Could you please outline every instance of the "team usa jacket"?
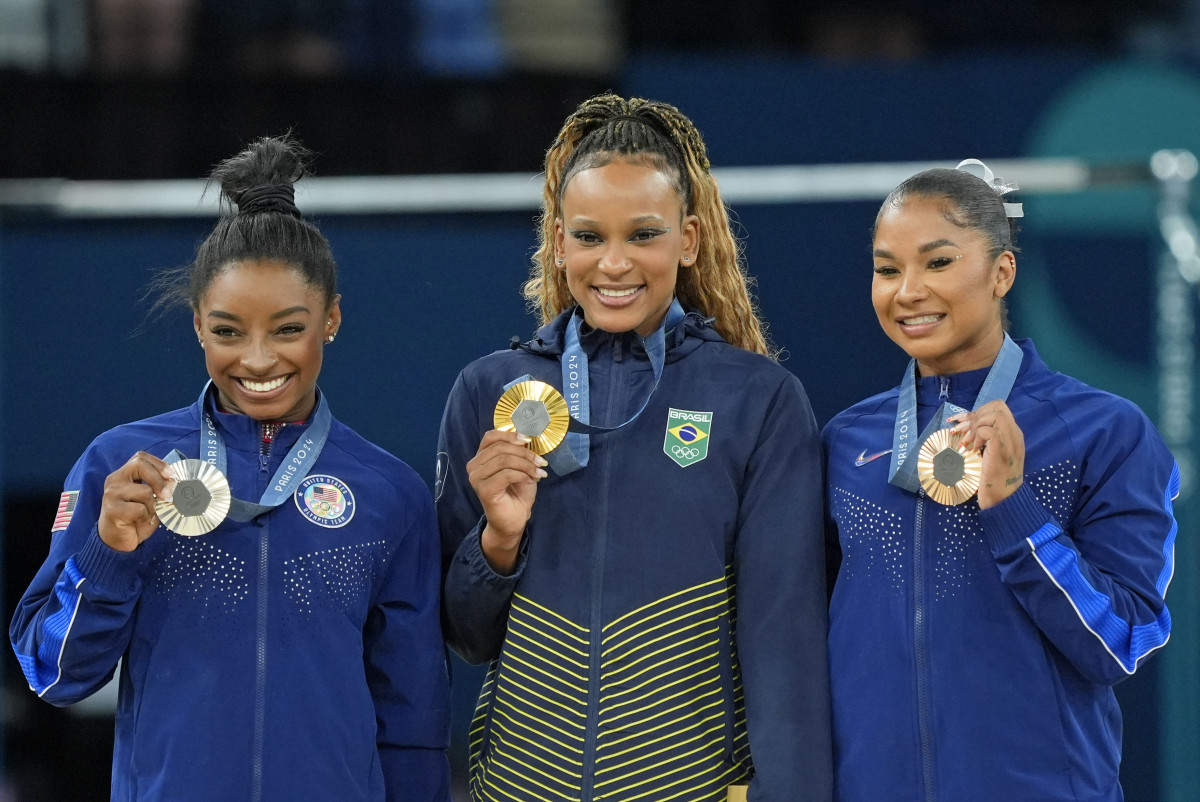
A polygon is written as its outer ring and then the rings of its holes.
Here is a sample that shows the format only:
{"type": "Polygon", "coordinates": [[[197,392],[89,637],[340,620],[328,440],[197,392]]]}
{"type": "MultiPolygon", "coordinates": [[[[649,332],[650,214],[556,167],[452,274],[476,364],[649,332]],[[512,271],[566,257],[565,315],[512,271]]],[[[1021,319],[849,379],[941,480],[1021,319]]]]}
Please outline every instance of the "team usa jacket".
{"type": "Polygon", "coordinates": [[[803,388],[794,376],[767,358],[726,344],[704,318],[692,312],[667,333],[666,363],[657,390],[640,336],[592,331],[580,338],[590,364],[592,425],[614,426],[628,420],[650,395],[645,411],[624,428],[591,436],[590,465],[573,473],[541,479],[514,575],[495,574],[481,554],[482,508],[465,474],[506,384],[527,374],[560,388],[565,313],[523,345],[482,358],[462,371],[449,397],[440,436],[438,510],[443,542],[447,639],[468,662],[491,661],[471,731],[471,794],[477,800],[724,800],[727,786],[750,778],[753,802],[827,799],[831,788],[826,629],[818,431],[803,388]]]}
{"type": "MultiPolygon", "coordinates": [[[[824,430],[829,526],[842,557],[832,594],[829,650],[833,695],[837,797],[844,800],[1120,800],[1118,769],[1121,752],[1121,716],[1111,689],[1167,642],[1171,622],[1163,599],[1172,576],[1176,527],[1171,504],[1179,489],[1178,467],[1149,420],[1134,404],[1048,369],[1026,339],[1020,371],[1007,401],[1025,441],[1024,482],[1010,498],[983,512],[974,500],[947,507],[889,484],[889,456],[897,407],[897,389],[865,400],[837,416],[824,430]]],[[[988,370],[917,379],[919,432],[945,397],[970,410],[988,370]]]]}
{"type": "MultiPolygon", "coordinates": [[[[47,559],[19,603],[9,634],[30,687],[43,699],[64,706],[86,697],[108,682],[120,660],[112,783],[112,800],[448,800],[448,681],[439,621],[439,565],[436,526],[431,496],[422,480],[401,462],[333,419],[327,443],[296,491],[275,509],[244,524],[227,519],[207,535],[186,538],[161,527],[131,553],[115,552],[98,537],[97,528],[104,479],[140,450],[162,457],[177,448],[188,458],[200,456],[200,404],[113,429],[94,440],[67,477],[47,559]]],[[[284,425],[266,449],[258,422],[246,416],[215,412],[210,391],[206,403],[227,446],[229,483],[234,497],[257,502],[278,467],[309,425],[284,425]]]]}

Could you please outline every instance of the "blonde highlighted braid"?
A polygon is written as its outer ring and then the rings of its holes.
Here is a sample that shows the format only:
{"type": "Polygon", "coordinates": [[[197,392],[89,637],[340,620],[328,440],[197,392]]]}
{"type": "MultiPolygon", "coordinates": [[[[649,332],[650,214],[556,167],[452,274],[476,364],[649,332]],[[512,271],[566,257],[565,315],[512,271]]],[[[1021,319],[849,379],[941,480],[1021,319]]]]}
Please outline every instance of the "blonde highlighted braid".
{"type": "Polygon", "coordinates": [[[705,144],[691,120],[670,104],[636,98],[626,100],[614,94],[604,94],[585,101],[570,115],[546,155],[542,211],[539,220],[539,246],[533,256],[530,279],[524,284],[523,294],[532,309],[539,313],[543,325],[576,303],[569,290],[564,270],[555,263],[555,222],[561,215],[562,191],[575,173],[622,158],[659,169],[671,182],[682,200],[685,214],[696,214],[700,224],[699,248],[694,266],[680,266],[675,293],[683,307],[715,318],[714,327],[728,343],[747,350],[776,357],[749,290],[755,280],[748,275],[742,262],[740,245],[731,230],[728,214],[711,173],[705,144]]]}

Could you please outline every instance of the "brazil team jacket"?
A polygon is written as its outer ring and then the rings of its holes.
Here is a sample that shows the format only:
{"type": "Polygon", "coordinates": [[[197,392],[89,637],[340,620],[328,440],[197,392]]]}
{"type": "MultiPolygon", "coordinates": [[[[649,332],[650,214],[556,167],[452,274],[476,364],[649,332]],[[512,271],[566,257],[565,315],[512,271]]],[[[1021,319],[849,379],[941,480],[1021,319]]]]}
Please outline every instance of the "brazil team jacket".
{"type": "Polygon", "coordinates": [[[482,510],[465,474],[506,384],[526,374],[560,388],[564,314],[521,347],[483,357],[462,371],[449,397],[441,433],[438,509],[446,568],[445,607],[449,644],[469,662],[491,661],[471,735],[472,795],[485,800],[724,800],[727,785],[753,777],[749,797],[756,802],[827,799],[831,785],[825,598],[818,432],[801,382],[776,363],[725,343],[704,319],[692,312],[667,334],[667,360],[658,388],[639,336],[592,331],[581,338],[590,361],[592,424],[616,427],[651,397],[643,413],[624,428],[591,436],[590,463],[580,471],[541,479],[514,576],[494,574],[481,553],[482,510]]]}
{"type": "MultiPolygon", "coordinates": [[[[898,390],[872,397],[839,414],[824,430],[830,527],[842,556],[831,600],[829,645],[833,695],[837,797],[846,800],[1120,800],[1121,717],[1111,687],[1134,672],[1169,637],[1170,621],[1164,598],[1172,573],[1176,527],[1171,504],[1179,489],[1179,469],[1149,420],[1134,404],[1047,369],[1030,341],[1019,341],[1024,359],[1008,402],[1025,441],[1024,483],[1010,498],[982,512],[974,500],[948,507],[888,484],[889,460],[898,390]]],[[[987,369],[918,379],[917,397],[921,430],[944,398],[971,409],[987,369]]]]}
{"type": "MultiPolygon", "coordinates": [[[[174,448],[191,458],[200,457],[200,404],[110,430],[95,440],[70,472],[52,534],[49,556],[21,600],[10,627],[11,641],[32,690],[52,704],[69,705],[105,685],[121,660],[112,790],[113,800],[448,800],[448,682],[439,619],[439,558],[432,497],[419,477],[402,463],[334,419],[327,443],[297,491],[272,511],[244,524],[227,519],[207,535],[186,538],[161,527],[131,553],[116,552],[101,541],[96,530],[104,479],[140,450],[165,458],[174,448]]],[[[255,502],[307,425],[284,425],[264,456],[259,424],[251,417],[212,412],[228,450],[228,478],[234,497],[255,502]]]]}

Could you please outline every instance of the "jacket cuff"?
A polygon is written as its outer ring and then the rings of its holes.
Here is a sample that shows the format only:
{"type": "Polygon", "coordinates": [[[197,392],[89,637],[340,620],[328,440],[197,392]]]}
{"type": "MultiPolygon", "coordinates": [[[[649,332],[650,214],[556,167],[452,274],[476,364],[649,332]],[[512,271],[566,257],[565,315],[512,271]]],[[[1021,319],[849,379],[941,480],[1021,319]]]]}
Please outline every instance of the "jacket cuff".
{"type": "Polygon", "coordinates": [[[509,575],[502,575],[495,571],[488,562],[482,551],[481,535],[486,525],[486,518],[483,518],[472,532],[463,540],[455,559],[465,564],[472,582],[481,582],[491,587],[510,590],[515,587],[526,565],[526,548],[527,538],[522,539],[513,573],[509,575]]]}
{"type": "Polygon", "coordinates": [[[1033,534],[1054,518],[1037,499],[1026,481],[1010,496],[995,506],[980,511],[980,518],[985,536],[994,555],[998,555],[1009,550],[1012,546],[1033,534]]]}
{"type": "Polygon", "coordinates": [[[91,532],[81,549],[72,558],[77,569],[84,576],[94,592],[106,594],[125,594],[136,588],[140,580],[140,569],[144,561],[146,550],[141,547],[131,552],[122,552],[111,548],[99,536],[97,527],[93,525],[91,532]]]}

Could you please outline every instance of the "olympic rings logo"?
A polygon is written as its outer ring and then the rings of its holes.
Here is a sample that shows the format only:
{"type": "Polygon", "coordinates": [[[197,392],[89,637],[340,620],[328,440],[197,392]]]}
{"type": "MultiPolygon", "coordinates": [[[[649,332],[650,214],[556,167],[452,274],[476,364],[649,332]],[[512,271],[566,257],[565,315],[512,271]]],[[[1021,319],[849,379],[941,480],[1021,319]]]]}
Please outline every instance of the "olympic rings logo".
{"type": "Polygon", "coordinates": [[[674,455],[682,459],[694,459],[700,455],[700,450],[696,448],[686,446],[674,445],[671,449],[674,455]]]}

